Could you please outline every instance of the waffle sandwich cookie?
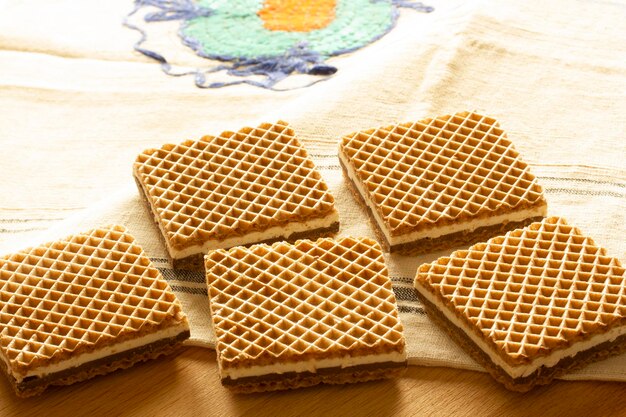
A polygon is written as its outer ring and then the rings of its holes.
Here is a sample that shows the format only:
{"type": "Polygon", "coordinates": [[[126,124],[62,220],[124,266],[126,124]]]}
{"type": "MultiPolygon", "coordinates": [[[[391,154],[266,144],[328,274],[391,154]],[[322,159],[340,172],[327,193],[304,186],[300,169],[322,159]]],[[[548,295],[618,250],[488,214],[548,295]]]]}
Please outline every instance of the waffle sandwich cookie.
{"type": "Polygon", "coordinates": [[[236,392],[255,392],[297,388],[323,383],[338,384],[372,380],[397,376],[406,369],[405,341],[393,291],[380,246],[371,239],[344,238],[337,240],[323,238],[316,241],[301,240],[293,244],[279,242],[272,245],[257,245],[210,252],[205,259],[211,311],[216,337],[217,360],[222,383],[236,392]]]}
{"type": "Polygon", "coordinates": [[[124,227],[113,226],[93,230],[64,239],[5,256],[0,259],[0,363],[17,395],[23,397],[39,394],[52,385],[67,385],[131,366],[136,363],[174,352],[189,335],[188,321],[170,287],[124,227]]]}
{"type": "Polygon", "coordinates": [[[139,155],[134,165],[134,176],[160,230],[175,268],[201,269],[203,265],[203,254],[210,250],[264,242],[268,243],[286,239],[315,238],[338,231],[339,221],[333,198],[310,157],[286,122],[279,121],[275,124],[266,123],[254,128],[244,128],[237,132],[225,132],[216,137],[207,136],[198,141],[187,141],[177,145],[165,145],[159,149],[150,149],[139,155]]]}
{"type": "Polygon", "coordinates": [[[589,238],[560,218],[549,218],[542,221],[491,239],[418,268],[415,283],[419,296],[430,315],[497,380],[513,391],[527,391],[535,386],[549,383],[553,378],[586,364],[626,350],[626,270],[616,258],[611,258],[589,238]]]}
{"type": "Polygon", "coordinates": [[[547,205],[540,185],[495,120],[472,112],[461,113],[354,133],[343,138],[339,148],[339,160],[356,196],[367,208],[385,249],[392,252],[411,253],[425,253],[479,241],[542,219],[546,215],[547,205]]]}

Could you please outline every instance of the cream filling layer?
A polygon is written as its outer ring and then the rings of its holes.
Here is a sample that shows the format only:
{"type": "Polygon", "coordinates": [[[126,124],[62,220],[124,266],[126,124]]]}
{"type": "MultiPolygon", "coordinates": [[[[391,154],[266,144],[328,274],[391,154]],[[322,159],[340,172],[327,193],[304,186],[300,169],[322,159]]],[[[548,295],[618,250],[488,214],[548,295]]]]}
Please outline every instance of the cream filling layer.
{"type": "Polygon", "coordinates": [[[290,372],[294,372],[298,373],[307,372],[315,373],[319,369],[340,367],[345,368],[361,365],[389,362],[401,363],[406,361],[406,352],[401,353],[395,352],[383,354],[358,356],[354,357],[346,356],[338,358],[324,359],[312,359],[305,361],[301,361],[290,363],[277,364],[228,369],[223,369],[220,364],[220,373],[222,378],[228,378],[235,379],[247,377],[253,377],[274,374],[281,374],[290,372]]]}
{"type": "Polygon", "coordinates": [[[169,242],[167,243],[168,251],[173,259],[179,259],[200,253],[206,253],[211,250],[220,249],[227,249],[235,246],[246,245],[277,238],[286,238],[295,233],[305,232],[321,228],[327,228],[339,220],[338,211],[334,210],[328,216],[303,222],[292,222],[282,226],[277,226],[266,229],[262,231],[248,233],[244,235],[228,238],[221,240],[210,240],[201,245],[194,245],[181,250],[177,250],[170,247],[169,242]]]}
{"type": "Polygon", "coordinates": [[[50,374],[66,370],[72,368],[116,354],[147,345],[163,339],[172,338],[190,329],[186,320],[179,325],[172,326],[154,333],[143,336],[105,347],[92,352],[79,355],[50,365],[38,367],[24,374],[14,373],[8,365],[7,368],[12,376],[19,382],[28,377],[43,377],[50,374]]]}
{"type": "Polygon", "coordinates": [[[538,357],[527,364],[519,365],[512,365],[504,361],[493,349],[490,345],[478,336],[445,305],[429,291],[418,283],[416,286],[418,290],[427,300],[438,308],[449,321],[465,333],[481,350],[487,354],[492,362],[501,368],[509,375],[513,378],[521,378],[532,374],[542,366],[548,368],[555,366],[563,359],[576,355],[577,353],[585,351],[605,342],[609,342],[613,341],[620,336],[626,334],[626,326],[619,326],[611,329],[604,333],[595,335],[588,339],[578,342],[566,348],[556,350],[545,356],[538,357]]]}
{"type": "Polygon", "coordinates": [[[432,227],[423,230],[407,233],[397,236],[392,236],[388,228],[364,188],[357,176],[351,164],[350,165],[341,151],[339,156],[343,163],[350,179],[356,187],[359,193],[370,209],[376,221],[390,246],[412,242],[425,238],[437,238],[441,236],[463,231],[470,232],[479,228],[484,227],[491,226],[507,222],[518,222],[532,217],[543,216],[547,215],[547,205],[543,205],[495,216],[490,216],[485,218],[475,219],[444,226],[438,226],[434,223],[432,227]]]}

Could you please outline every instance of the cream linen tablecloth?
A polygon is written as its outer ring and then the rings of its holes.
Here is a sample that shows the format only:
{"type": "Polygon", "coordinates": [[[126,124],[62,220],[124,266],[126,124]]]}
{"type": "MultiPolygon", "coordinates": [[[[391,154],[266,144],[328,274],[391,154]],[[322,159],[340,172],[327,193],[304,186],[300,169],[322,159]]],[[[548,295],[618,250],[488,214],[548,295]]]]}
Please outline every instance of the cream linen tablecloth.
{"type": "MultiPolygon", "coordinates": [[[[379,41],[363,49],[330,61],[340,69],[332,79],[308,88],[278,93],[244,85],[215,90],[197,90],[189,77],[174,78],[164,75],[156,64],[131,50],[138,34],[121,26],[123,18],[132,8],[132,1],[4,1],[0,1],[0,168],[0,245],[5,252],[101,224],[120,223],[129,227],[179,295],[193,323],[192,343],[211,347],[213,337],[208,323],[208,307],[202,274],[174,272],[167,266],[165,252],[134,188],[130,170],[135,156],[144,149],[281,118],[290,122],[309,149],[337,199],[342,221],[341,235],[373,235],[363,212],[356,207],[339,169],[336,152],[338,138],[352,131],[472,108],[497,118],[546,189],[550,214],[563,216],[624,261],[626,254],[626,4],[606,1],[510,1],[488,2],[434,1],[432,15],[403,10],[396,28],[379,41]]],[[[418,265],[447,253],[418,257],[387,256],[408,339],[411,364],[481,369],[429,321],[417,302],[410,283],[418,265]]],[[[626,380],[626,355],[591,365],[566,378],[570,379],[626,380]]]]}

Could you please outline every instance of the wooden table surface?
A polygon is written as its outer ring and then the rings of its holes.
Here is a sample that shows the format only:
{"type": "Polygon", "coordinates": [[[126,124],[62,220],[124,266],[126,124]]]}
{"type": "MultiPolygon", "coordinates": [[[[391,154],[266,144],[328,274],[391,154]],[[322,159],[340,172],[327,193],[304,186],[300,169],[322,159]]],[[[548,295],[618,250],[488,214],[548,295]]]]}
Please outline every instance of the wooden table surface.
{"type": "Polygon", "coordinates": [[[47,416],[64,415],[115,416],[119,415],[164,416],[267,416],[342,415],[393,416],[422,415],[470,415],[475,416],[492,415],[521,416],[525,415],[602,416],[626,415],[626,384],[616,383],[558,381],[548,386],[524,394],[509,392],[485,374],[444,368],[411,367],[401,379],[337,386],[320,386],[299,390],[247,395],[232,394],[219,383],[214,351],[197,348],[188,348],[180,353],[71,386],[51,389],[39,397],[20,399],[14,395],[8,383],[0,383],[0,416],[47,416]]]}

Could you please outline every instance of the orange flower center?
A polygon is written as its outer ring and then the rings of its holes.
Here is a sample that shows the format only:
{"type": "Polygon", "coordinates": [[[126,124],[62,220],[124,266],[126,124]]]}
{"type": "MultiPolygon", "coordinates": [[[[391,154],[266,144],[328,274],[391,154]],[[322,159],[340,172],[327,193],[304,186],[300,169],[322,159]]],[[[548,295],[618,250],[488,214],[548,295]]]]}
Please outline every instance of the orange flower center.
{"type": "Polygon", "coordinates": [[[265,29],[276,31],[303,32],[308,32],[324,28],[330,24],[335,18],[336,0],[265,0],[263,8],[257,13],[263,21],[265,29]]]}

